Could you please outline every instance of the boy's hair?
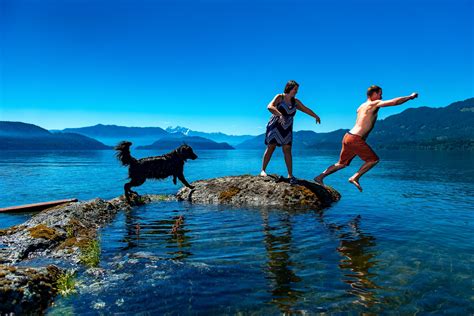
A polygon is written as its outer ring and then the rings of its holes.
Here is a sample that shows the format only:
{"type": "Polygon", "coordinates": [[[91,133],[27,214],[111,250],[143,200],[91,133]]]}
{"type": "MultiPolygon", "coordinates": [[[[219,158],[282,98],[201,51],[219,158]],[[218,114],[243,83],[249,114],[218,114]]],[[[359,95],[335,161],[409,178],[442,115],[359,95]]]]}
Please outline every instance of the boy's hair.
{"type": "Polygon", "coordinates": [[[382,88],[376,85],[374,85],[370,86],[367,90],[367,96],[370,97],[374,94],[372,93],[377,93],[381,91],[382,89],[382,88]]]}

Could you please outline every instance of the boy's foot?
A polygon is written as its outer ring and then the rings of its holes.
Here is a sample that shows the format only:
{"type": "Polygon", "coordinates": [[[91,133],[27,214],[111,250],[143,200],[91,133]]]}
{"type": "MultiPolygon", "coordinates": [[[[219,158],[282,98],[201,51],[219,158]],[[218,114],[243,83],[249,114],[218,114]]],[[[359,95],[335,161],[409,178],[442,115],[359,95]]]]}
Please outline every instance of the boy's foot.
{"type": "Polygon", "coordinates": [[[262,170],[260,174],[260,176],[266,177],[267,176],[266,172],[262,170]]]}
{"type": "Polygon", "coordinates": [[[293,177],[291,177],[289,181],[290,185],[294,185],[298,184],[298,182],[297,177],[296,179],[293,175],[293,177]]]}
{"type": "Polygon", "coordinates": [[[350,178],[347,180],[358,188],[361,193],[362,191],[363,190],[358,181],[352,178],[350,178]]]}
{"type": "Polygon", "coordinates": [[[314,177],[313,181],[314,179],[314,183],[315,182],[320,185],[324,185],[323,180],[321,176],[321,175],[314,177]]]}

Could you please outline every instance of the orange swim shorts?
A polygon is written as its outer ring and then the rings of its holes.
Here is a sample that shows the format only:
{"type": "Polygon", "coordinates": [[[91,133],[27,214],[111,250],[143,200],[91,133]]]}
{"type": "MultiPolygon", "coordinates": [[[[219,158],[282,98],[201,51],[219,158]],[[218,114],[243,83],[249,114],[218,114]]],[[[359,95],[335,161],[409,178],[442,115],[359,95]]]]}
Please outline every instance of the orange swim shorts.
{"type": "Polygon", "coordinates": [[[337,163],[347,166],[351,163],[352,159],[357,155],[363,160],[367,162],[372,161],[378,161],[379,158],[372,149],[361,136],[348,133],[346,133],[342,141],[342,149],[340,155],[339,162],[337,163]]]}

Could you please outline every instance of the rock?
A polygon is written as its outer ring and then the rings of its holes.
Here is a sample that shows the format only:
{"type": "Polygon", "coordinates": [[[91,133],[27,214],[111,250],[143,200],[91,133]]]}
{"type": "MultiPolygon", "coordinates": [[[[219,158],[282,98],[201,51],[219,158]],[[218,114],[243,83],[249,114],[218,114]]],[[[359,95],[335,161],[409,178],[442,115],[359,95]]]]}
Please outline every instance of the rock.
{"type": "MultiPolygon", "coordinates": [[[[111,221],[120,210],[126,210],[134,206],[156,201],[168,200],[170,197],[158,196],[143,196],[134,198],[129,204],[122,196],[108,201],[97,199],[80,203],[75,203],[53,207],[37,214],[23,224],[6,229],[0,230],[0,314],[41,314],[49,305],[56,293],[56,285],[58,274],[66,272],[57,267],[50,265],[46,267],[22,267],[16,266],[26,259],[47,259],[60,258],[63,265],[76,266],[81,260],[81,249],[88,246],[97,236],[97,230],[111,221]]],[[[103,269],[88,269],[88,273],[99,276],[103,274],[103,269]]],[[[97,307],[102,308],[102,303],[98,302],[97,307]]],[[[74,272],[74,268],[69,270],[74,272]]]]}
{"type": "Polygon", "coordinates": [[[0,263],[9,264],[14,264],[23,260],[43,256],[65,259],[75,263],[79,262],[80,250],[96,238],[97,230],[114,219],[119,210],[126,210],[135,205],[139,205],[158,200],[164,200],[168,197],[148,195],[138,197],[129,203],[122,197],[117,198],[107,201],[100,199],[54,207],[40,212],[21,225],[0,231],[0,245],[5,244],[7,248],[0,248],[0,263]]]}
{"type": "Polygon", "coordinates": [[[106,273],[106,271],[104,269],[95,267],[93,267],[86,270],[85,273],[96,278],[98,278],[103,277],[106,273]]]}
{"type": "Polygon", "coordinates": [[[98,301],[92,302],[92,307],[95,309],[103,309],[106,305],[106,303],[100,299],[96,300],[98,301]]]}
{"type": "Polygon", "coordinates": [[[12,313],[16,315],[32,314],[36,314],[40,311],[44,310],[48,307],[57,291],[55,287],[56,282],[59,276],[63,272],[58,267],[51,265],[46,267],[36,268],[29,268],[0,265],[0,314],[12,313]]]}
{"type": "Polygon", "coordinates": [[[313,182],[309,182],[305,180],[299,180],[297,185],[290,185],[288,179],[279,177],[272,175],[266,177],[247,175],[240,176],[230,176],[198,181],[192,183],[194,189],[192,190],[186,187],[180,189],[177,195],[178,200],[201,204],[221,204],[239,206],[264,207],[291,208],[309,208],[319,210],[329,206],[334,202],[340,200],[340,194],[331,187],[319,185],[313,182]]]}

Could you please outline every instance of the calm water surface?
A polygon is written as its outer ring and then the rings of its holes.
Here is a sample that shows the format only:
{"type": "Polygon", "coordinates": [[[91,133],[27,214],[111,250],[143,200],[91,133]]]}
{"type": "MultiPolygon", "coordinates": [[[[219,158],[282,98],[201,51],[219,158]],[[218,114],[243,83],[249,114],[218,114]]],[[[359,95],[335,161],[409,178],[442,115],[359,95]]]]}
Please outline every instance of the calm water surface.
{"type": "MultiPolygon", "coordinates": [[[[100,231],[102,252],[100,266],[104,271],[94,275],[81,270],[78,275],[79,293],[67,298],[58,298],[48,313],[54,315],[69,313],[140,313],[179,314],[238,313],[278,314],[284,312],[305,313],[366,312],[474,314],[473,278],[474,274],[474,154],[464,153],[412,152],[379,152],[383,161],[361,180],[365,193],[360,193],[346,181],[361,163],[355,159],[351,166],[327,178],[327,182],[342,194],[342,200],[326,210],[298,212],[194,205],[175,202],[155,203],[120,213],[114,222],[100,231]],[[172,229],[179,218],[182,224],[172,234],[172,229]]],[[[114,160],[112,151],[70,152],[13,152],[2,152],[0,159],[0,207],[49,200],[76,197],[84,201],[97,197],[109,199],[121,194],[127,171],[114,160]]],[[[262,151],[198,151],[199,159],[186,163],[185,174],[189,181],[226,175],[258,174],[262,151]]],[[[294,172],[297,177],[309,179],[337,160],[338,152],[294,152],[294,172]]],[[[168,179],[164,181],[151,181],[136,189],[141,193],[175,193],[179,188],[168,179]]],[[[13,215],[1,214],[0,227],[6,227],[23,222],[31,214],[13,215]]],[[[286,174],[282,154],[277,153],[267,169],[271,173],[286,174]]],[[[157,154],[149,151],[135,151],[137,158],[157,154]]]]}

